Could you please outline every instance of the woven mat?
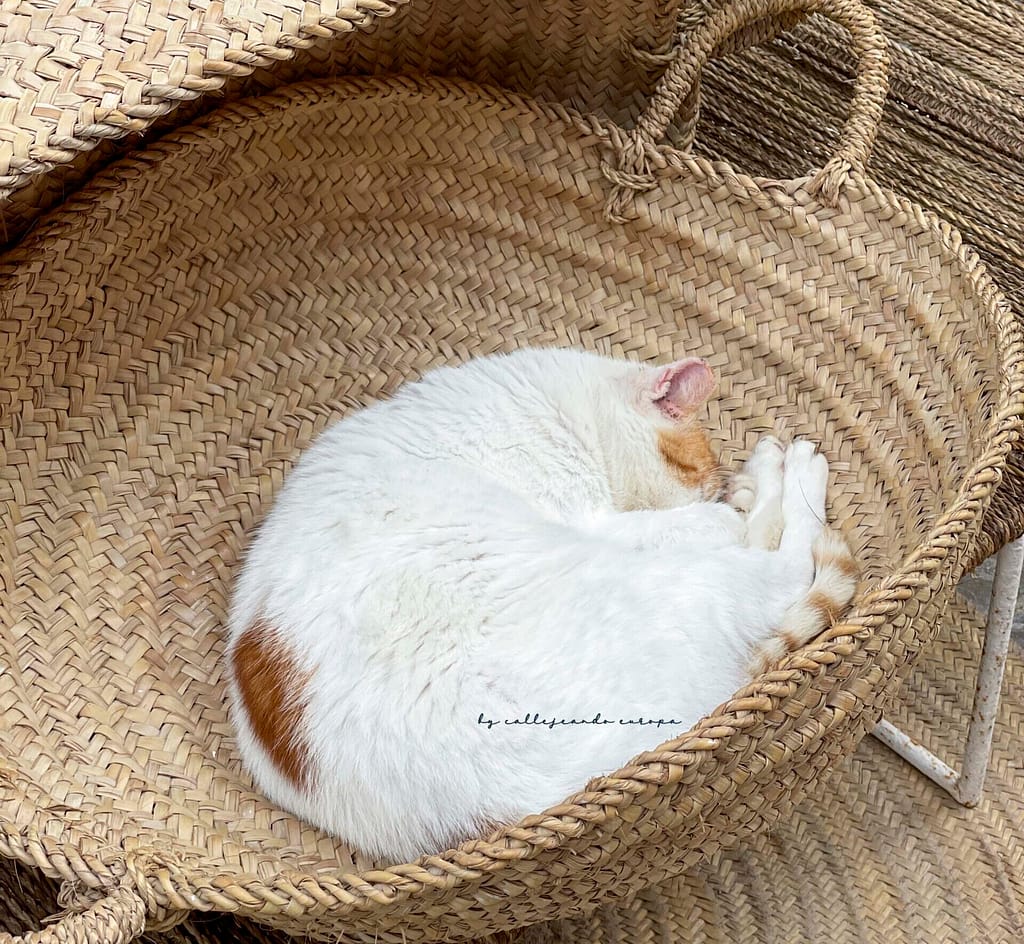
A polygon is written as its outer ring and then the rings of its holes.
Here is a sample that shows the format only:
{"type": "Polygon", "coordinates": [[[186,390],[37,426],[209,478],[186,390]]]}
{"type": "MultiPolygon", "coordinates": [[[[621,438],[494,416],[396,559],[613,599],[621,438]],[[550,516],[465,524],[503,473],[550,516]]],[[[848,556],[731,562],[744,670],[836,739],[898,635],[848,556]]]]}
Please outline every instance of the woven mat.
{"type": "MultiPolygon", "coordinates": [[[[1024,939],[1024,661],[1024,651],[1015,650],[1009,662],[985,798],[977,810],[965,810],[873,738],[866,739],[856,753],[822,781],[815,794],[801,802],[794,816],[754,843],[720,856],[709,868],[648,890],[630,907],[601,909],[585,919],[563,922],[519,936],[520,944],[701,944],[782,944],[789,941],[849,944],[1008,944],[1024,939]]],[[[958,601],[946,616],[938,641],[924,656],[905,687],[901,706],[888,717],[952,763],[958,762],[968,720],[983,620],[966,602],[958,601]]],[[[56,886],[25,868],[0,867],[0,901],[9,902],[10,913],[0,906],[0,928],[15,931],[37,926],[42,917],[57,910],[56,886]]],[[[173,944],[249,941],[280,944],[293,939],[226,916],[198,917],[169,932],[148,939],[173,944]]]]}

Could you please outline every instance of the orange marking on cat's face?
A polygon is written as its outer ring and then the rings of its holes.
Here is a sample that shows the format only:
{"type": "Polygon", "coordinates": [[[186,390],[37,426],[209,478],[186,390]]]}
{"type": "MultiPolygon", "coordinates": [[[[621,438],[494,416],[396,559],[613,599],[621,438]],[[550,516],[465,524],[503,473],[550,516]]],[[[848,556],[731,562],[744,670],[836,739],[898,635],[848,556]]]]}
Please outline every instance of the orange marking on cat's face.
{"type": "Polygon", "coordinates": [[[718,493],[725,485],[724,476],[707,434],[703,429],[693,426],[660,431],[658,435],[659,451],[673,473],[685,486],[718,493]]]}
{"type": "Polygon", "coordinates": [[[258,619],[238,638],[231,655],[234,674],[254,735],[283,776],[297,787],[307,787],[309,778],[309,760],[307,748],[299,732],[303,727],[305,708],[303,692],[309,676],[300,671],[295,660],[282,643],[276,630],[262,619],[258,619]]]}

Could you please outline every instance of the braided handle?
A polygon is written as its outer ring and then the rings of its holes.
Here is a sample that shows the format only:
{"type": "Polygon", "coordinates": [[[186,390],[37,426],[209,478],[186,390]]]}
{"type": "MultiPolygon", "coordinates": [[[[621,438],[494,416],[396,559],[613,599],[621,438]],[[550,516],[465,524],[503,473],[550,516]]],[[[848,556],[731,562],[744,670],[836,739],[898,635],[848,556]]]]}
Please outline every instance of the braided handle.
{"type": "Polygon", "coordinates": [[[0,944],[127,944],[141,935],[145,927],[146,915],[146,905],[136,892],[126,886],[121,886],[83,912],[69,915],[51,926],[38,931],[16,936],[0,932],[0,944]]]}
{"type": "Polygon", "coordinates": [[[659,82],[649,104],[619,150],[617,169],[606,168],[606,175],[618,185],[609,205],[609,216],[615,219],[629,197],[629,192],[653,187],[649,157],[684,103],[691,99],[703,68],[716,52],[728,48],[729,39],[740,31],[772,19],[794,14],[820,13],[836,21],[849,31],[858,67],[850,115],[842,131],[836,151],[811,182],[812,190],[825,202],[834,206],[851,172],[863,173],[878,131],[888,90],[888,56],[886,42],[871,11],[858,0],[739,0],[714,11],[686,36],[659,82]]]}

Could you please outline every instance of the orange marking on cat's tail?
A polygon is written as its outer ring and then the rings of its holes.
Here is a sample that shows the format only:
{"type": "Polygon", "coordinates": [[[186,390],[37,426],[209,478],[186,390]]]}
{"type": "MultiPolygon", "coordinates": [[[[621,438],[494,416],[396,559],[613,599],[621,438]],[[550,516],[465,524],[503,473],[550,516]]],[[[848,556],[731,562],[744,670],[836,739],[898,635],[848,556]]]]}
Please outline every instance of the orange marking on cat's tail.
{"type": "Polygon", "coordinates": [[[309,676],[300,670],[294,657],[283,643],[277,630],[262,619],[256,619],[239,637],[231,650],[230,663],[250,726],[255,737],[282,775],[296,787],[305,788],[309,786],[310,772],[308,747],[301,733],[305,728],[305,706],[304,692],[309,676]]]}
{"type": "Polygon", "coordinates": [[[762,673],[786,654],[805,645],[827,628],[836,622],[855,595],[859,578],[859,568],[846,540],[839,532],[826,527],[816,541],[812,550],[815,567],[815,575],[807,594],[788,610],[777,633],[762,643],[753,654],[751,669],[754,675],[762,673]]]}

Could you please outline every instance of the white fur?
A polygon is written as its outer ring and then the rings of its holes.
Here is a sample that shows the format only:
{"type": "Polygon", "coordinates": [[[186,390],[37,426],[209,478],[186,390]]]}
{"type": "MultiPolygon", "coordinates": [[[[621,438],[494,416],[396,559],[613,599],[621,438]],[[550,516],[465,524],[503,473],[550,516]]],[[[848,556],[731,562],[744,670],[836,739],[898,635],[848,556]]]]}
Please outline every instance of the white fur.
{"type": "Polygon", "coordinates": [[[751,508],[749,533],[745,514],[681,485],[658,451],[657,434],[673,424],[648,396],[658,369],[566,350],[530,350],[439,370],[328,429],[300,460],[250,547],[230,615],[232,642],[259,617],[278,629],[310,681],[304,692],[306,727],[296,734],[310,747],[311,788],[300,791],[281,775],[254,737],[232,682],[232,706],[243,756],[258,783],[275,802],[371,854],[401,861],[473,836],[483,823],[510,822],[553,805],[647,749],[685,730],[748,681],[750,652],[779,629],[785,615],[807,592],[815,573],[811,546],[822,532],[827,467],[810,444],[795,444],[784,456],[778,442],[767,437],[749,461],[738,507],[751,508]],[[599,713],[604,719],[672,719],[663,727],[629,725],[511,726],[499,722],[535,713],[542,718],[591,719],[599,713]]]}

